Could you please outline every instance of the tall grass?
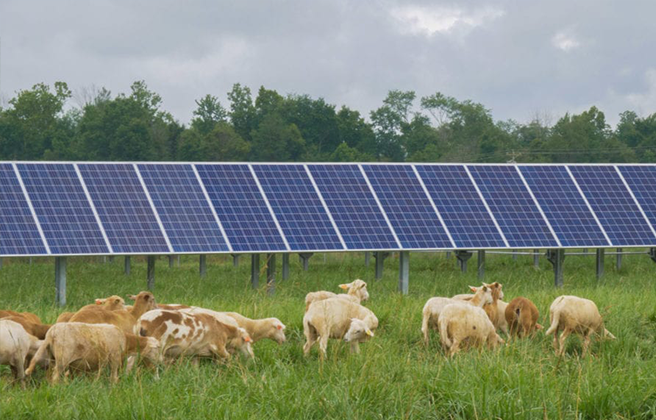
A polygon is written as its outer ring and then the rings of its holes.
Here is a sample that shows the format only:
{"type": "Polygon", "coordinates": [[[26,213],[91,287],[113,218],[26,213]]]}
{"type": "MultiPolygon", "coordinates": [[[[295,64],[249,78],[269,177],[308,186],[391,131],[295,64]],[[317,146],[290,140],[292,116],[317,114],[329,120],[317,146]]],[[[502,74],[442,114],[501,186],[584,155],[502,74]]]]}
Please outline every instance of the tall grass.
{"type": "MultiPolygon", "coordinates": [[[[420,332],[421,310],[428,297],[465,293],[467,284],[478,285],[475,270],[460,274],[454,259],[446,260],[443,254],[411,254],[410,295],[397,294],[398,260],[386,259],[385,276],[380,282],[373,279],[373,267],[365,268],[361,254],[314,255],[308,272],[303,272],[296,258],[292,258],[291,279],[277,282],[275,296],[268,296],[263,285],[258,291],[249,289],[249,260],[234,269],[231,259],[219,256],[208,259],[208,276],[199,279],[197,258],[183,257],[181,267],[168,268],[165,258],[157,262],[155,295],[159,302],[198,305],[214,309],[236,311],[252,317],[277,316],[287,325],[288,342],[280,346],[270,341],[256,343],[254,362],[236,358],[226,365],[207,362],[197,367],[183,361],[162,372],[159,381],[146,369],[122,376],[119,385],[111,386],[106,375],[97,382],[92,375],[79,375],[57,386],[48,385],[43,372],[37,372],[25,390],[12,384],[9,368],[0,367],[0,418],[59,419],[86,418],[384,418],[591,418],[656,418],[656,297],[653,280],[656,267],[646,256],[625,257],[622,270],[617,273],[608,257],[604,279],[595,280],[593,254],[587,258],[568,257],[565,262],[565,287],[554,289],[552,268],[544,260],[536,271],[530,257],[487,256],[486,280],[503,282],[506,301],[520,295],[533,299],[541,312],[540,322],[547,327],[549,305],[559,294],[573,294],[595,300],[605,317],[606,327],[618,337],[616,341],[593,340],[590,357],[580,358],[580,339],[570,338],[564,358],[554,356],[551,339],[540,333],[531,340],[516,341],[495,351],[469,351],[449,360],[444,357],[436,332],[427,348],[422,345],[420,332]],[[315,290],[337,290],[337,284],[357,278],[368,281],[371,298],[367,304],[381,320],[375,338],[361,346],[360,355],[350,355],[345,344],[331,339],[326,360],[321,361],[315,348],[310,357],[303,357],[302,319],[305,293],[315,290]]],[[[43,259],[32,264],[8,259],[0,272],[0,308],[35,312],[46,322],[53,322],[62,309],[54,305],[54,268],[51,260],[43,259]]],[[[122,261],[104,264],[97,260],[79,258],[68,261],[68,310],[73,310],[104,295],[135,293],[145,288],[146,267],[143,261],[133,264],[131,276],[124,276],[122,261]]]]}

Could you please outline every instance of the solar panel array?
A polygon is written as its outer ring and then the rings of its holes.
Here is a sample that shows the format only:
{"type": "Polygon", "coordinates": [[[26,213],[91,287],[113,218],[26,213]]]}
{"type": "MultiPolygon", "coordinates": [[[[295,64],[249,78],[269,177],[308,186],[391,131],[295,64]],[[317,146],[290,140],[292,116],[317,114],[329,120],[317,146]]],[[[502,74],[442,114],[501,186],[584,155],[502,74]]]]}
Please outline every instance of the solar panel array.
{"type": "Polygon", "coordinates": [[[0,163],[0,256],[280,252],[301,252],[359,250],[405,250],[656,246],[656,165],[526,165],[386,164],[107,163],[0,163]]]}

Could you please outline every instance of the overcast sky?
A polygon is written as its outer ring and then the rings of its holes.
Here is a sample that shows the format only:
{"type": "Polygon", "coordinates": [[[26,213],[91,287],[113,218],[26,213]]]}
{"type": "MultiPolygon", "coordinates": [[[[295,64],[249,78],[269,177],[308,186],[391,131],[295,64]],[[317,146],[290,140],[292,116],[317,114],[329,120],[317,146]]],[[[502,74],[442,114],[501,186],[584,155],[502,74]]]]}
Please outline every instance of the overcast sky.
{"type": "Polygon", "coordinates": [[[128,92],[131,82],[142,79],[165,100],[162,106],[182,122],[188,122],[195,107],[194,100],[209,93],[219,97],[227,107],[226,93],[236,81],[250,87],[255,94],[261,84],[280,93],[309,94],[339,106],[345,104],[366,114],[378,107],[389,89],[415,90],[419,98],[439,91],[462,100],[471,98],[491,109],[495,119],[527,122],[536,115],[550,116],[553,123],[566,112],[577,113],[596,104],[614,124],[620,112],[630,109],[643,116],[656,112],[656,0],[633,1],[599,0],[435,1],[342,1],[338,0],[212,1],[105,1],[0,0],[1,94],[5,101],[19,91],[40,82],[66,81],[74,91],[93,86],[109,88],[113,94],[128,92]]]}

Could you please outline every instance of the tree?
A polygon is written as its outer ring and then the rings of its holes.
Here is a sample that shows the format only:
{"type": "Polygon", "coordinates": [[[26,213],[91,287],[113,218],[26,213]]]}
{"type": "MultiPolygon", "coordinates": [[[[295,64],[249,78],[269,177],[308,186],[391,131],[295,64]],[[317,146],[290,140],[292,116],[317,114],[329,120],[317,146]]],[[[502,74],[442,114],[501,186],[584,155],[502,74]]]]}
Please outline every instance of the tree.
{"type": "Polygon", "coordinates": [[[251,136],[252,140],[251,159],[258,161],[281,161],[281,162],[298,160],[305,153],[305,142],[298,128],[293,124],[286,124],[280,115],[274,112],[266,115],[256,130],[252,131],[251,136]]]}
{"type": "Polygon", "coordinates": [[[210,132],[221,122],[227,122],[228,112],[223,107],[218,99],[214,96],[208,94],[199,100],[195,101],[197,107],[193,113],[194,117],[191,122],[192,127],[196,128],[201,133],[206,134],[210,132]]]}
{"type": "Polygon", "coordinates": [[[237,83],[233,85],[232,90],[227,94],[230,102],[230,113],[229,111],[230,120],[236,132],[244,139],[249,141],[251,132],[255,127],[255,108],[253,104],[252,97],[250,89],[237,83]]]}
{"type": "Polygon", "coordinates": [[[324,161],[329,159],[330,155],[340,144],[340,134],[334,105],[329,105],[321,98],[315,100],[306,95],[292,95],[284,99],[281,105],[281,112],[285,121],[296,125],[306,143],[306,155],[305,160],[320,161],[324,161]]]}
{"type": "Polygon", "coordinates": [[[330,156],[330,162],[357,162],[362,160],[362,155],[354,148],[349,147],[346,142],[342,142],[335,150],[330,156]]]}
{"type": "Polygon", "coordinates": [[[383,106],[371,112],[371,119],[376,137],[377,149],[377,159],[382,160],[403,161],[405,157],[405,152],[402,146],[401,136],[404,125],[408,124],[409,115],[412,104],[416,96],[414,91],[409,91],[405,92],[396,90],[391,90],[383,102],[383,106]]]}
{"type": "Polygon", "coordinates": [[[250,144],[240,137],[232,127],[227,122],[220,122],[216,126],[210,133],[203,133],[194,126],[182,134],[182,140],[180,148],[180,156],[182,160],[195,161],[242,161],[247,159],[250,151],[250,144]]]}

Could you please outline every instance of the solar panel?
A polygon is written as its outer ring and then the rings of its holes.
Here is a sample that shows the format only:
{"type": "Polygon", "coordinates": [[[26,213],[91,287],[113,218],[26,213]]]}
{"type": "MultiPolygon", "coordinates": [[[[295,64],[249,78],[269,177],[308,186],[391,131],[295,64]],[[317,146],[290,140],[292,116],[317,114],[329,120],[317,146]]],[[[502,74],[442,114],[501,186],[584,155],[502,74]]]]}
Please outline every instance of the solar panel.
{"type": "Polygon", "coordinates": [[[206,198],[191,165],[159,164],[139,164],[138,168],[165,229],[168,237],[175,252],[224,252],[229,251],[227,244],[206,198]]]}
{"type": "Polygon", "coordinates": [[[287,251],[285,244],[254,178],[248,166],[243,164],[197,164],[196,168],[206,189],[220,221],[223,225],[228,240],[236,252],[257,251],[263,252],[272,251],[287,251]]]}
{"type": "Polygon", "coordinates": [[[568,166],[571,172],[584,193],[588,201],[614,246],[627,246],[652,245],[656,242],[656,238],[625,185],[613,166],[568,166]]]}
{"type": "Polygon", "coordinates": [[[623,166],[617,166],[630,188],[649,220],[652,226],[656,226],[656,167],[640,165],[632,166],[623,166]]]}
{"type": "Polygon", "coordinates": [[[0,255],[31,255],[48,254],[17,177],[11,164],[1,163],[0,168],[0,255]]]}
{"type": "Polygon", "coordinates": [[[484,165],[486,166],[468,165],[467,167],[511,247],[529,247],[533,248],[550,247],[558,247],[558,243],[553,236],[547,224],[514,166],[484,165]]]}
{"type": "Polygon", "coordinates": [[[348,249],[354,250],[379,249],[399,249],[398,245],[358,166],[354,165],[307,165],[339,230],[348,249]]]}
{"type": "Polygon", "coordinates": [[[303,165],[253,165],[254,170],[283,231],[291,249],[296,251],[311,250],[331,250],[344,249],[325,209],[319,198],[303,165]]]}
{"type": "Polygon", "coordinates": [[[415,166],[452,237],[457,247],[466,248],[489,248],[506,247],[501,235],[463,166],[459,165],[417,165],[415,166]]]}
{"type": "Polygon", "coordinates": [[[169,249],[150,204],[132,164],[78,164],[79,169],[112,248],[115,253],[169,253],[169,249]]]}
{"type": "Polygon", "coordinates": [[[107,246],[101,231],[77,174],[72,164],[17,164],[19,171],[52,254],[106,254],[110,252],[107,246]]]}
{"type": "Polygon", "coordinates": [[[362,165],[373,188],[404,249],[448,249],[454,247],[432,206],[411,166],[407,165],[362,165]]]}
{"type": "Polygon", "coordinates": [[[608,241],[566,169],[562,166],[523,166],[519,167],[527,183],[535,196],[563,246],[578,246],[582,247],[607,246],[611,245],[608,241]]]}

